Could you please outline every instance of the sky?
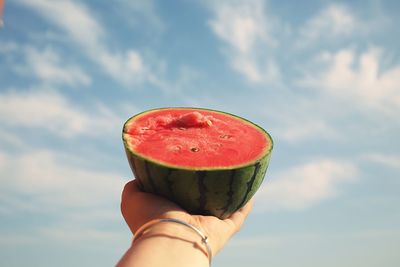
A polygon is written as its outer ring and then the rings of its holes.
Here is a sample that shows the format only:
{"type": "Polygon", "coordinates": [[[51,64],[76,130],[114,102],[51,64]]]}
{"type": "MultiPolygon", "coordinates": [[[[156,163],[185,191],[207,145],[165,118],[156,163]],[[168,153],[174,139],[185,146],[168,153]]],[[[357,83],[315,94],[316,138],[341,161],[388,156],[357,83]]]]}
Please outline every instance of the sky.
{"type": "Polygon", "coordinates": [[[114,266],[130,244],[131,235],[120,214],[119,203],[123,185],[133,178],[124,153],[121,137],[122,125],[132,115],[151,108],[183,106],[210,108],[229,112],[251,120],[267,130],[274,138],[274,151],[264,182],[255,196],[254,208],[241,230],[212,262],[214,266],[295,267],[310,266],[392,267],[400,265],[400,119],[400,16],[400,2],[379,0],[331,1],[196,0],[144,1],[13,0],[4,2],[3,23],[0,35],[0,266],[114,266]]]}

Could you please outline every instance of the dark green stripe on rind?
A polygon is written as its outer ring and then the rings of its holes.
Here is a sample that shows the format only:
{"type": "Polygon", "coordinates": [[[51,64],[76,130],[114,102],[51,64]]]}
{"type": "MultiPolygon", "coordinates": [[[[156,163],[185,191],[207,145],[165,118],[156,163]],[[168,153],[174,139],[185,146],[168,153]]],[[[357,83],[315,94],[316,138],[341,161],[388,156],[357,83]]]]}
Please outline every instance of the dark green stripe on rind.
{"type": "Polygon", "coordinates": [[[228,190],[230,181],[230,176],[231,170],[221,170],[219,171],[207,171],[204,179],[204,183],[207,189],[207,202],[205,206],[205,210],[204,214],[209,215],[216,215],[221,216],[223,212],[222,208],[226,206],[228,198],[227,195],[228,190]]]}
{"type": "Polygon", "coordinates": [[[171,173],[172,175],[173,170],[164,167],[159,165],[155,165],[150,162],[147,163],[149,176],[153,179],[152,180],[157,187],[158,189],[158,194],[173,200],[174,195],[173,190],[172,191],[174,181],[170,179],[171,173]]]}
{"type": "Polygon", "coordinates": [[[144,161],[133,154],[126,148],[126,153],[128,160],[130,166],[136,179],[138,179],[140,183],[139,183],[143,190],[147,192],[152,192],[153,194],[153,188],[149,183],[145,166],[144,165],[144,161]]]}
{"type": "Polygon", "coordinates": [[[230,210],[231,205],[232,207],[233,197],[234,195],[233,184],[236,172],[235,170],[232,170],[231,173],[229,180],[229,184],[228,186],[229,188],[227,194],[227,199],[225,205],[221,209],[217,209],[219,210],[223,213],[220,214],[220,217],[224,218],[228,213],[230,210]]]}
{"type": "Polygon", "coordinates": [[[196,173],[198,177],[198,186],[199,194],[200,196],[198,200],[199,204],[199,209],[197,212],[207,213],[206,205],[207,203],[207,195],[208,191],[205,185],[205,177],[207,173],[204,171],[197,171],[196,173]]]}
{"type": "Polygon", "coordinates": [[[134,155],[134,154],[127,152],[128,159],[133,170],[136,178],[140,180],[144,191],[161,195],[173,201],[189,212],[194,214],[213,215],[222,219],[227,217],[248,202],[260,186],[262,182],[269,163],[270,154],[265,157],[253,165],[237,169],[227,170],[199,171],[193,171],[173,169],[147,161],[134,155]]]}
{"type": "Polygon", "coordinates": [[[246,183],[247,188],[242,200],[238,206],[237,205],[236,209],[240,209],[251,197],[250,193],[251,193],[253,186],[260,168],[260,163],[256,163],[254,167],[253,175],[252,175],[250,180],[246,183]]]}
{"type": "Polygon", "coordinates": [[[166,184],[167,182],[167,186],[169,193],[169,197],[170,195],[171,199],[174,199],[174,192],[173,188],[174,184],[173,180],[171,180],[170,176],[172,172],[172,170],[170,169],[168,169],[168,172],[165,178],[166,184]]]}
{"type": "MultiPolygon", "coordinates": [[[[144,167],[146,171],[148,181],[152,188],[152,192],[156,193],[154,194],[159,194],[158,189],[159,188],[163,188],[158,186],[157,185],[154,181],[153,177],[154,177],[150,170],[149,165],[147,161],[144,161],[144,167]]],[[[155,177],[159,177],[157,174],[155,177]]]]}
{"type": "Polygon", "coordinates": [[[200,194],[198,186],[198,176],[195,171],[177,170],[175,169],[170,173],[169,178],[173,183],[173,188],[174,196],[170,199],[178,204],[183,208],[192,213],[199,213],[199,204],[200,194]]]}
{"type": "Polygon", "coordinates": [[[128,160],[130,167],[135,177],[137,177],[136,168],[133,155],[132,154],[128,149],[125,149],[125,150],[128,160]]]}

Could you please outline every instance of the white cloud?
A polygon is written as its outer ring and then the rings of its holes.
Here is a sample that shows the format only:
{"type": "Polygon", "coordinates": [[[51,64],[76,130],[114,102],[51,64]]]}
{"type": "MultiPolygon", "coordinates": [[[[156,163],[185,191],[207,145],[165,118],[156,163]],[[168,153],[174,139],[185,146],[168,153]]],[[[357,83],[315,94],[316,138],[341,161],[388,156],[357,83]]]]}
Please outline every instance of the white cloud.
{"type": "MultiPolygon", "coordinates": [[[[277,248],[284,253],[286,253],[287,249],[292,246],[294,247],[305,244],[322,244],[324,243],[332,245],[336,242],[341,245],[347,242],[354,242],[358,248],[360,244],[366,244],[375,243],[380,244],[380,241],[384,243],[391,238],[396,238],[400,237],[400,231],[396,229],[374,228],[365,229],[361,228],[353,231],[344,231],[340,229],[336,229],[332,231],[322,233],[311,228],[309,231],[293,232],[292,231],[275,233],[269,232],[263,235],[261,234],[247,237],[241,236],[235,236],[227,247],[231,249],[237,249],[239,253],[244,250],[252,251],[261,247],[264,249],[268,248],[272,249],[277,248]]],[[[324,257],[320,265],[324,265],[326,261],[326,257],[324,257]]],[[[348,254],[348,249],[344,247],[343,248],[348,254]]],[[[314,258],[312,263],[315,263],[314,258]]],[[[289,264],[290,266],[296,264],[289,264]]]]}
{"type": "Polygon", "coordinates": [[[214,10],[216,14],[215,19],[210,21],[210,25],[217,36],[242,53],[249,53],[254,46],[257,40],[269,40],[268,33],[266,27],[266,19],[264,13],[263,14],[264,8],[263,1],[252,0],[250,1],[220,1],[215,3],[214,10]]]}
{"type": "Polygon", "coordinates": [[[348,101],[352,105],[357,105],[365,108],[383,112],[390,115],[396,115],[400,108],[400,71],[400,66],[395,66],[385,70],[381,68],[381,49],[375,48],[371,48],[358,56],[352,49],[343,49],[335,53],[324,53],[318,58],[322,59],[326,67],[308,71],[300,84],[304,86],[307,86],[322,90],[330,95],[342,100],[348,101]]]}
{"type": "Polygon", "coordinates": [[[133,49],[122,52],[111,52],[105,44],[106,33],[104,31],[102,26],[84,4],[69,0],[52,1],[50,0],[17,0],[21,3],[33,9],[42,15],[42,16],[65,32],[86,54],[90,59],[98,64],[114,79],[123,84],[129,86],[144,81],[153,81],[148,77],[152,75],[151,71],[143,62],[142,55],[137,51],[133,49]]]}
{"type": "MultiPolygon", "coordinates": [[[[43,242],[56,242],[80,244],[84,242],[100,241],[117,245],[125,240],[120,230],[104,230],[104,225],[123,221],[119,207],[121,193],[124,185],[127,181],[119,174],[107,171],[90,169],[83,167],[88,159],[84,159],[78,155],[66,155],[59,151],[44,150],[28,151],[23,151],[19,154],[0,152],[0,211],[0,216],[6,216],[19,214],[35,214],[32,216],[49,216],[53,219],[40,224],[29,226],[29,235],[27,239],[22,239],[24,244],[29,243],[36,244],[43,242]],[[71,161],[80,163],[73,165],[71,161]]],[[[18,233],[12,232],[4,236],[11,244],[20,245],[18,233]]]]}
{"type": "Polygon", "coordinates": [[[271,210],[296,210],[303,209],[316,204],[327,198],[332,197],[339,192],[338,187],[343,183],[353,181],[357,172],[356,167],[349,163],[326,159],[307,163],[303,165],[293,167],[279,173],[271,173],[267,176],[274,178],[265,181],[261,189],[256,195],[256,210],[260,211],[271,210]]]}
{"type": "Polygon", "coordinates": [[[0,45],[0,53],[5,54],[17,51],[19,47],[17,43],[13,42],[1,42],[0,45]]]}
{"type": "MultiPolygon", "coordinates": [[[[0,144],[7,144],[16,147],[21,148],[24,146],[24,142],[20,139],[14,134],[6,131],[4,129],[0,129],[0,144]]],[[[0,156],[0,166],[1,164],[1,154],[0,156]]]]}
{"type": "Polygon", "coordinates": [[[299,31],[298,41],[298,45],[302,46],[328,39],[331,40],[338,37],[349,36],[358,28],[360,27],[359,21],[349,9],[349,8],[343,5],[339,4],[331,4],[326,7],[321,11],[314,17],[310,18],[299,31]]]}
{"type": "Polygon", "coordinates": [[[41,129],[46,129],[58,135],[65,137],[69,137],[82,134],[87,135],[96,135],[109,133],[119,129],[121,121],[116,115],[104,107],[99,106],[91,112],[83,111],[60,94],[53,91],[37,90],[32,90],[28,91],[11,91],[0,93],[0,120],[2,125],[16,127],[31,127],[41,129]]]}
{"type": "Polygon", "coordinates": [[[278,137],[283,139],[289,142],[297,142],[311,139],[314,140],[317,138],[328,139],[337,138],[338,134],[336,130],[325,121],[321,119],[317,119],[301,121],[295,118],[294,119],[286,118],[287,121],[277,122],[282,125],[276,127],[274,131],[278,137]]]}
{"type": "Polygon", "coordinates": [[[118,203],[123,185],[125,181],[115,173],[109,173],[102,171],[97,171],[74,166],[65,161],[65,156],[61,153],[45,150],[27,152],[16,155],[0,153],[2,163],[0,166],[0,178],[2,186],[0,191],[3,196],[11,196],[22,195],[29,196],[30,201],[30,205],[20,205],[19,201],[9,199],[9,203],[15,203],[15,207],[9,207],[11,210],[21,208],[36,209],[44,212],[61,210],[65,208],[70,208],[83,209],[97,207],[109,207],[111,203],[118,203]]]}
{"type": "Polygon", "coordinates": [[[83,46],[92,47],[97,47],[99,39],[103,37],[105,33],[102,28],[84,5],[75,1],[65,0],[54,1],[48,0],[18,0],[18,2],[31,8],[38,12],[50,21],[65,31],[77,42],[83,46]]]}
{"type": "Polygon", "coordinates": [[[149,79],[147,71],[140,53],[134,50],[130,50],[120,54],[111,54],[106,50],[102,49],[98,51],[90,51],[90,56],[98,63],[116,80],[126,85],[135,84],[133,83],[142,82],[149,79]]]}
{"type": "Polygon", "coordinates": [[[8,58],[9,62],[8,67],[15,71],[17,73],[24,76],[33,76],[39,79],[42,84],[46,86],[60,85],[79,86],[87,86],[91,84],[91,77],[77,65],[70,64],[67,59],[62,58],[57,51],[48,46],[43,49],[39,49],[31,45],[22,45],[12,42],[7,42],[9,43],[0,44],[0,53],[5,54],[8,58]],[[23,58],[20,60],[16,61],[16,58],[23,58]]]}
{"type": "Polygon", "coordinates": [[[400,169],[400,155],[386,154],[375,153],[372,153],[364,155],[361,157],[365,160],[391,168],[398,169],[400,169]]]}
{"type": "Polygon", "coordinates": [[[273,19],[267,17],[265,13],[264,1],[260,0],[242,1],[210,1],[210,7],[214,13],[215,17],[209,21],[209,25],[218,38],[220,38],[227,46],[227,53],[230,60],[232,68],[246,77],[250,82],[259,83],[275,83],[279,81],[280,77],[280,70],[274,59],[270,56],[266,50],[276,45],[276,40],[272,36],[272,29],[273,19]]]}
{"type": "Polygon", "coordinates": [[[117,8],[117,12],[123,16],[125,22],[133,27],[142,27],[143,24],[146,24],[146,28],[150,29],[151,34],[154,34],[155,31],[158,32],[164,31],[165,25],[157,13],[157,8],[156,4],[154,0],[140,1],[131,1],[119,0],[112,4],[120,4],[117,8]]]}
{"type": "MultiPolygon", "coordinates": [[[[122,246],[121,242],[125,243],[125,239],[130,238],[125,233],[101,229],[94,229],[89,226],[84,227],[75,225],[61,225],[60,224],[50,227],[44,227],[38,230],[38,234],[47,239],[55,240],[73,244],[77,244],[83,245],[82,242],[100,242],[100,244],[112,244],[114,248],[114,246],[122,246]]],[[[109,245],[105,245],[105,247],[110,247],[109,245]]],[[[122,216],[118,219],[122,220],[122,216]]]]}
{"type": "Polygon", "coordinates": [[[83,71],[77,66],[68,66],[63,62],[58,54],[54,50],[47,48],[45,50],[41,51],[32,47],[27,47],[25,52],[27,64],[28,72],[34,74],[46,84],[66,84],[71,86],[82,85],[88,86],[91,82],[91,78],[83,71]]]}
{"type": "Polygon", "coordinates": [[[338,110],[335,103],[331,103],[331,99],[324,98],[314,94],[307,94],[298,90],[294,90],[285,88],[280,88],[279,93],[275,96],[273,101],[269,101],[267,107],[264,103],[266,98],[258,97],[259,102],[255,103],[254,111],[258,116],[262,116],[264,123],[276,140],[277,142],[284,141],[290,143],[290,145],[304,145],[304,141],[310,143],[314,142],[325,141],[333,142],[342,141],[348,139],[343,134],[343,128],[338,126],[337,122],[337,118],[343,116],[348,116],[347,111],[338,110]]]}

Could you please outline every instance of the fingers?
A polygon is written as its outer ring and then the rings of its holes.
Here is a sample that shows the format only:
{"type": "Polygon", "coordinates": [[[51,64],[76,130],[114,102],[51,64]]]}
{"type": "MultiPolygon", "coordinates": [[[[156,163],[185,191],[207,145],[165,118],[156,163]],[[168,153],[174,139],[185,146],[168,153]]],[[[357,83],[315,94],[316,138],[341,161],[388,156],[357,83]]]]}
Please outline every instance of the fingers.
{"type": "Polygon", "coordinates": [[[139,184],[138,180],[134,179],[135,180],[132,180],[125,184],[124,189],[124,191],[132,192],[133,191],[140,191],[139,184]]]}
{"type": "Polygon", "coordinates": [[[134,193],[141,192],[138,186],[138,181],[136,180],[132,180],[125,184],[121,196],[121,210],[123,215],[125,214],[126,206],[127,204],[128,206],[131,201],[130,200],[134,195],[134,193]]]}
{"type": "Polygon", "coordinates": [[[249,199],[251,200],[243,207],[239,210],[244,216],[244,218],[248,218],[247,217],[252,209],[253,205],[253,201],[254,203],[253,199],[249,199]]]}
{"type": "Polygon", "coordinates": [[[131,195],[132,193],[137,192],[141,192],[140,188],[139,187],[139,181],[135,179],[135,180],[130,181],[127,183],[125,185],[122,192],[121,198],[124,199],[125,199],[131,195]]]}
{"type": "Polygon", "coordinates": [[[246,219],[250,212],[252,208],[253,204],[253,200],[251,199],[246,205],[231,215],[227,220],[231,220],[233,222],[235,229],[234,229],[236,233],[239,229],[240,229],[245,219],[246,219]]]}
{"type": "Polygon", "coordinates": [[[143,209],[142,211],[143,203],[143,191],[140,190],[139,185],[139,180],[132,180],[125,184],[121,197],[121,202],[120,209],[121,207],[121,212],[127,224],[133,233],[143,223],[141,222],[143,215],[143,209]]]}

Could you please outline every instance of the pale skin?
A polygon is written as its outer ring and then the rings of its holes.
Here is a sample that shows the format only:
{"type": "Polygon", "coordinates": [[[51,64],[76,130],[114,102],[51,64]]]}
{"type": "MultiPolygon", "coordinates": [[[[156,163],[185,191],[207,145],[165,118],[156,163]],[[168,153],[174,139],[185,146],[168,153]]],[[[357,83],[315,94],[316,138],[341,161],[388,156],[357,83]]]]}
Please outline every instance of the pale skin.
{"type": "MultiPolygon", "coordinates": [[[[139,189],[138,182],[135,180],[126,184],[122,194],[121,209],[124,218],[133,235],[143,224],[155,219],[168,218],[179,219],[196,227],[204,233],[208,238],[213,255],[216,255],[224,246],[231,237],[240,229],[252,206],[252,201],[226,219],[222,220],[212,216],[191,215],[172,202],[152,194],[143,192],[139,189]]],[[[182,267],[186,266],[197,267],[204,267],[209,266],[209,263],[205,246],[201,242],[201,238],[191,229],[179,224],[167,222],[168,223],[159,223],[151,227],[140,236],[128,249],[117,265],[119,267],[129,267],[133,266],[148,267],[182,267]]]]}

